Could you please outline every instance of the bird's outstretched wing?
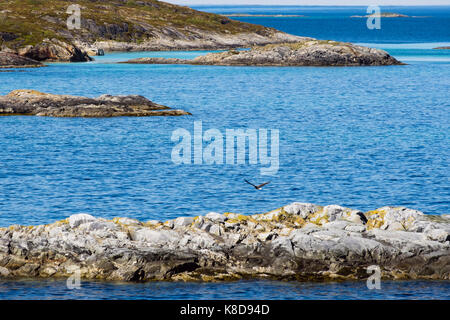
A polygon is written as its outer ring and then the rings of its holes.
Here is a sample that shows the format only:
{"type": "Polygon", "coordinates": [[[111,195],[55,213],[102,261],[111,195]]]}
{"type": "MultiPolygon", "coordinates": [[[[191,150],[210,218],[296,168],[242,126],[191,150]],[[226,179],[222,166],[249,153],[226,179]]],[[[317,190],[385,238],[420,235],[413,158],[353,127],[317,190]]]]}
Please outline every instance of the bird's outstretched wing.
{"type": "Polygon", "coordinates": [[[255,187],[260,188],[270,183],[270,181],[268,182],[266,182],[255,187]]]}
{"type": "Polygon", "coordinates": [[[257,188],[257,186],[247,180],[244,179],[245,182],[251,185],[256,188],[257,188]]]}

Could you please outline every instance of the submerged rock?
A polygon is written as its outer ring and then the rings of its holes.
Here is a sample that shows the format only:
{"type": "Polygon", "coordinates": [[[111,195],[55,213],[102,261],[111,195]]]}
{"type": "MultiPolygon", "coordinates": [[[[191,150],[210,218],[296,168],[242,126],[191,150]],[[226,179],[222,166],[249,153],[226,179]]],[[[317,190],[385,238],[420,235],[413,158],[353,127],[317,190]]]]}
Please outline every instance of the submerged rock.
{"type": "Polygon", "coordinates": [[[360,211],[334,205],[324,207],[306,203],[295,203],[263,214],[243,215],[232,213],[210,213],[204,216],[179,218],[165,222],[155,221],[142,222],[127,218],[102,219],[86,214],[78,214],[48,225],[32,226],[12,226],[0,229],[0,277],[7,278],[30,277],[67,277],[79,269],[82,278],[129,281],[173,280],[194,281],[214,281],[257,278],[309,281],[363,279],[369,277],[366,270],[369,265],[378,265],[384,279],[450,279],[450,220],[444,217],[427,215],[412,209],[393,207],[385,207],[364,213],[360,211]]]}
{"type": "Polygon", "coordinates": [[[39,92],[34,90],[15,90],[4,96],[0,96],[0,115],[30,115],[60,117],[104,117],[127,116],[172,116],[191,115],[187,111],[171,109],[168,107],[154,103],[142,96],[137,95],[119,96],[103,95],[97,98],[93,98],[65,95],[57,95],[39,92]]]}
{"type": "Polygon", "coordinates": [[[16,54],[8,52],[1,52],[0,50],[0,68],[25,68],[38,67],[42,67],[44,66],[41,62],[25,57],[20,56],[16,54]]]}
{"type": "Polygon", "coordinates": [[[245,66],[369,66],[392,65],[399,65],[403,64],[391,56],[385,51],[379,49],[369,48],[349,43],[308,39],[303,41],[295,43],[272,44],[260,47],[254,47],[250,50],[239,51],[235,50],[216,53],[210,53],[190,60],[170,58],[171,59],[159,58],[140,58],[130,60],[122,63],[147,64],[181,64],[204,65],[245,66]]]}

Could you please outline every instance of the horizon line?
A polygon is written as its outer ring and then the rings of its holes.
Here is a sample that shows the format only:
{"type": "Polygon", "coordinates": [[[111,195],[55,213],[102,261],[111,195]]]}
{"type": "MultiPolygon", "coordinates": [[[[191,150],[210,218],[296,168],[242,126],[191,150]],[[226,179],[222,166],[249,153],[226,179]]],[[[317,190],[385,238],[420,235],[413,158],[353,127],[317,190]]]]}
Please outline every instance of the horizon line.
{"type": "MultiPolygon", "coordinates": [[[[251,6],[256,7],[254,6],[271,7],[367,7],[367,5],[359,4],[361,5],[307,5],[277,4],[273,5],[265,4],[221,4],[213,3],[209,4],[201,3],[194,3],[190,4],[178,4],[181,6],[222,6],[220,7],[228,6],[232,7],[241,6],[251,6]]],[[[433,4],[435,5],[421,4],[409,5],[401,4],[403,5],[397,4],[397,5],[393,4],[391,5],[378,5],[381,7],[439,7],[450,7],[450,4],[433,4]]],[[[166,1],[162,0],[164,2],[168,2],[166,1]]]]}

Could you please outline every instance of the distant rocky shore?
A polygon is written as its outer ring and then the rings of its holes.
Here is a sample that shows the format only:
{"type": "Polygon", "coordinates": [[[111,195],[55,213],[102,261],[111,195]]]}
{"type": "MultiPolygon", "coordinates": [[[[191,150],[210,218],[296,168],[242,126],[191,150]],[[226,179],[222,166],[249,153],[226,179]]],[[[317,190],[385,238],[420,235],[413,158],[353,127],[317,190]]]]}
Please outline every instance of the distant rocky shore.
{"type": "Polygon", "coordinates": [[[65,95],[59,95],[44,93],[33,90],[15,90],[4,96],[0,96],[0,115],[30,115],[60,117],[105,117],[128,116],[172,116],[191,115],[187,112],[182,110],[177,110],[161,105],[155,103],[142,96],[137,95],[119,96],[103,95],[97,98],[93,98],[65,95]]]}
{"type": "Polygon", "coordinates": [[[40,277],[45,278],[67,277],[77,272],[85,279],[98,279],[128,281],[168,280],[173,281],[218,281],[244,279],[272,279],[306,281],[349,280],[366,279],[368,266],[375,265],[380,267],[382,279],[433,279],[450,280],[450,215],[437,216],[427,215],[415,210],[401,207],[383,207],[366,213],[336,205],[322,206],[306,203],[293,203],[263,214],[245,215],[230,213],[221,214],[212,212],[204,216],[182,217],[164,222],[154,220],[143,222],[128,218],[103,219],[86,214],[75,214],[64,220],[47,225],[31,226],[14,225],[0,229],[0,278],[40,277]]]}
{"type": "Polygon", "coordinates": [[[41,67],[45,66],[40,62],[26,57],[19,56],[19,55],[7,52],[0,52],[0,68],[24,68],[41,67]]]}
{"type": "Polygon", "coordinates": [[[257,46],[249,50],[240,51],[232,50],[226,52],[210,53],[190,60],[170,58],[141,58],[129,60],[121,63],[150,64],[181,64],[204,65],[245,66],[362,66],[397,65],[403,64],[391,56],[385,51],[378,49],[369,48],[348,43],[324,40],[306,39],[296,43],[271,44],[264,46],[257,46]]]}
{"type": "Polygon", "coordinates": [[[443,46],[434,48],[432,49],[437,49],[441,50],[450,49],[450,46],[443,46]]]}

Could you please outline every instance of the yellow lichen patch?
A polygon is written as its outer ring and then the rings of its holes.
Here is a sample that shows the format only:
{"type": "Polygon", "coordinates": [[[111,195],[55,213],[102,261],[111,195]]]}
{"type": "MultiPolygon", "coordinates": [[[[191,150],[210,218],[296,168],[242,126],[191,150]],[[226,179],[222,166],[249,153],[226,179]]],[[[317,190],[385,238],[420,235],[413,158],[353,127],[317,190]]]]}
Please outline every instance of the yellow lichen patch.
{"type": "Polygon", "coordinates": [[[252,217],[240,214],[231,214],[227,215],[226,213],[224,214],[228,217],[231,217],[226,221],[229,223],[246,223],[250,221],[254,222],[258,222],[254,219],[252,217]]]}
{"type": "Polygon", "coordinates": [[[24,94],[31,95],[35,95],[39,96],[48,95],[45,93],[43,93],[36,90],[26,89],[17,89],[19,90],[14,90],[9,93],[8,96],[20,96],[24,94]]]}
{"type": "Polygon", "coordinates": [[[190,225],[190,227],[194,227],[198,221],[200,217],[201,216],[195,216],[193,219],[193,221],[190,225]]]}
{"type": "Polygon", "coordinates": [[[237,215],[238,215],[240,214],[230,212],[226,212],[223,214],[227,217],[233,217],[237,215]]]}
{"type": "Polygon", "coordinates": [[[329,222],[329,216],[325,214],[324,213],[322,208],[321,210],[320,210],[309,216],[308,221],[317,225],[321,226],[324,224],[329,222]]]}
{"type": "Polygon", "coordinates": [[[285,211],[284,210],[284,207],[280,207],[282,208],[278,208],[274,210],[272,210],[268,212],[261,214],[262,215],[267,215],[276,213],[281,212],[285,211]]]}
{"type": "Polygon", "coordinates": [[[274,222],[278,222],[283,223],[286,227],[297,228],[302,226],[305,224],[305,220],[300,217],[300,216],[288,213],[283,209],[282,208],[279,214],[274,216],[272,220],[274,222]]]}
{"type": "Polygon", "coordinates": [[[366,216],[369,216],[378,215],[384,218],[385,214],[386,214],[386,210],[382,209],[377,209],[375,210],[374,210],[366,212],[366,216]]]}
{"type": "Polygon", "coordinates": [[[256,221],[278,222],[279,220],[279,216],[287,213],[285,212],[283,207],[276,209],[265,213],[252,215],[256,221]]]}
{"type": "Polygon", "coordinates": [[[68,218],[58,221],[59,223],[64,224],[69,224],[69,219],[68,218]]]}
{"type": "Polygon", "coordinates": [[[116,217],[111,220],[107,220],[114,223],[122,227],[132,226],[135,225],[139,225],[143,224],[143,223],[139,221],[134,219],[130,219],[121,217],[116,217]],[[136,222],[132,222],[127,224],[122,222],[121,219],[127,219],[136,222]]]}
{"type": "Polygon", "coordinates": [[[365,213],[366,217],[368,217],[368,222],[367,220],[366,226],[367,230],[370,230],[375,228],[379,228],[385,223],[384,218],[387,212],[383,209],[377,209],[375,210],[369,211],[365,213]]]}
{"type": "Polygon", "coordinates": [[[150,222],[146,221],[148,222],[144,222],[143,221],[142,226],[149,228],[155,228],[159,226],[163,226],[164,224],[165,223],[157,222],[159,223],[154,223],[150,222]]]}
{"type": "Polygon", "coordinates": [[[411,216],[410,216],[405,220],[400,222],[401,226],[402,224],[403,229],[407,231],[413,224],[415,220],[415,218],[411,216]]]}
{"type": "Polygon", "coordinates": [[[45,225],[48,226],[60,226],[64,225],[69,224],[69,222],[68,218],[66,219],[60,220],[55,222],[51,224],[45,225]]]}

